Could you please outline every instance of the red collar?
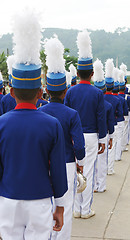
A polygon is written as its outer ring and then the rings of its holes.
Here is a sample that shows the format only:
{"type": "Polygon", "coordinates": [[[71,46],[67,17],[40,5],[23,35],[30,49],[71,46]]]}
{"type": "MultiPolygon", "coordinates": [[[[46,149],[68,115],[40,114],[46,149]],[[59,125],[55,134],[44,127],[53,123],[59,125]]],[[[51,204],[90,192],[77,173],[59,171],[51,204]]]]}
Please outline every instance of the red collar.
{"type": "Polygon", "coordinates": [[[2,96],[3,94],[0,92],[0,93],[2,96]]]}
{"type": "Polygon", "coordinates": [[[119,92],[119,94],[126,94],[123,92],[119,92]]]}
{"type": "Polygon", "coordinates": [[[18,105],[14,108],[17,110],[18,109],[32,109],[37,110],[36,106],[34,104],[28,103],[21,103],[17,104],[18,105]]]}
{"type": "Polygon", "coordinates": [[[118,93],[113,93],[113,95],[118,96],[118,93]]]}
{"type": "Polygon", "coordinates": [[[90,82],[85,80],[82,80],[78,83],[81,84],[87,84],[91,85],[91,83],[90,82]]]}
{"type": "Polygon", "coordinates": [[[104,94],[109,95],[113,95],[113,93],[111,92],[107,92],[104,94]]]}

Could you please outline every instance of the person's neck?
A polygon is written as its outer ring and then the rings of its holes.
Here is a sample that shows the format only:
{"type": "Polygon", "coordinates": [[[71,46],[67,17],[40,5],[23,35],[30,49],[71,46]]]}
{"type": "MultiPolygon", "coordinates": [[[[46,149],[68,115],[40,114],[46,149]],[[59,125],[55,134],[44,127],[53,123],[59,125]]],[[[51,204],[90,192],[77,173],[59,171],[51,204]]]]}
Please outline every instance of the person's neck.
{"type": "Polygon", "coordinates": [[[27,100],[22,100],[15,98],[17,99],[15,99],[17,104],[24,103],[28,103],[32,104],[36,106],[37,100],[39,99],[27,100]]]}

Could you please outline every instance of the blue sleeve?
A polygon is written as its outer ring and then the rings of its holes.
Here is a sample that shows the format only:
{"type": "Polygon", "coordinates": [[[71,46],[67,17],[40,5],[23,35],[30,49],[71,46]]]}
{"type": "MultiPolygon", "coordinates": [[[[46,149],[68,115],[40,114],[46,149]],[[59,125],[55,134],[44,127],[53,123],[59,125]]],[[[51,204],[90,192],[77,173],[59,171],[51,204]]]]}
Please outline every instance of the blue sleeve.
{"type": "Polygon", "coordinates": [[[100,90],[99,94],[97,112],[97,124],[98,128],[99,138],[100,139],[104,138],[106,135],[106,128],[107,130],[106,125],[106,119],[105,112],[104,101],[104,97],[102,92],[100,90]]]}
{"type": "Polygon", "coordinates": [[[81,121],[79,115],[77,111],[75,111],[75,115],[71,121],[71,127],[70,131],[71,137],[72,135],[74,149],[75,155],[78,160],[82,160],[85,156],[85,142],[82,128],[81,121]]]}
{"type": "Polygon", "coordinates": [[[1,161],[1,156],[0,159],[0,180],[1,180],[3,173],[3,167],[1,161]]]}
{"type": "Polygon", "coordinates": [[[4,103],[3,98],[2,98],[0,106],[0,109],[1,115],[5,113],[4,110],[4,103]]]}
{"type": "Polygon", "coordinates": [[[58,120],[57,119],[56,128],[56,134],[55,141],[50,154],[50,172],[51,182],[54,194],[54,198],[59,198],[63,196],[68,189],[67,182],[66,168],[65,155],[65,149],[64,134],[61,126],[58,120]]]}
{"type": "Polygon", "coordinates": [[[123,109],[122,105],[121,105],[120,101],[118,101],[116,109],[116,114],[117,122],[120,122],[124,120],[123,109]]]}
{"type": "Polygon", "coordinates": [[[112,134],[114,131],[114,122],[115,124],[114,111],[112,106],[111,106],[108,112],[108,117],[107,121],[108,129],[109,134],[112,134]]]}

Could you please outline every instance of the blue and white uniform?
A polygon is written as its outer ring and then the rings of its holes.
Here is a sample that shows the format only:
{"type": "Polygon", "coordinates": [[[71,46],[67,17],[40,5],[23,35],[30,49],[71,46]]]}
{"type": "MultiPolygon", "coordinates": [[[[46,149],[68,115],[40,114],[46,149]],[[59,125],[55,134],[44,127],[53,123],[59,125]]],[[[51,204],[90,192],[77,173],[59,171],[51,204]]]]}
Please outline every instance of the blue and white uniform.
{"type": "Polygon", "coordinates": [[[118,122],[120,122],[124,120],[123,114],[123,110],[119,99],[115,96],[114,96],[112,92],[107,92],[104,97],[106,101],[107,101],[112,104],[114,112],[114,119],[115,119],[114,123],[115,127],[115,131],[113,135],[113,143],[112,148],[108,150],[108,174],[113,174],[114,172],[114,163],[116,155],[116,150],[117,138],[116,133],[117,135],[116,131],[117,133],[117,127],[116,127],[118,122]]]}
{"type": "Polygon", "coordinates": [[[114,113],[113,108],[111,104],[105,100],[104,101],[105,110],[106,122],[106,131],[105,146],[106,146],[104,151],[103,153],[98,155],[98,159],[96,169],[95,182],[95,186],[94,188],[96,192],[104,192],[106,189],[106,179],[107,175],[108,159],[108,143],[110,138],[113,138],[114,128],[114,113]]]}
{"type": "Polygon", "coordinates": [[[93,199],[93,193],[94,179],[95,167],[94,167],[96,162],[98,150],[98,141],[104,143],[104,139],[106,135],[106,122],[105,118],[104,99],[102,91],[95,87],[90,84],[90,82],[86,81],[80,81],[80,84],[74,86],[68,90],[66,95],[65,102],[66,105],[78,111],[81,121],[84,135],[85,139],[85,147],[86,151],[84,171],[83,170],[84,175],[87,179],[88,185],[87,187],[82,193],[76,194],[76,197],[74,211],[79,213],[80,212],[82,216],[83,215],[89,214],[91,211],[91,206],[93,199]]]}
{"type": "Polygon", "coordinates": [[[44,106],[42,106],[39,110],[57,118],[61,124],[64,132],[65,142],[65,156],[66,160],[68,185],[68,190],[66,194],[65,193],[66,200],[67,200],[65,205],[64,206],[64,225],[61,231],[57,233],[53,231],[53,235],[52,239],[54,239],[61,240],[59,239],[69,240],[71,235],[72,217],[72,213],[74,200],[74,196],[76,185],[75,187],[76,179],[75,177],[76,173],[76,163],[75,158],[77,158],[78,162],[78,163],[81,167],[84,163],[84,160],[82,160],[85,156],[84,140],[82,128],[80,119],[78,113],[74,110],[62,104],[62,100],[58,98],[52,98],[50,103],[49,103],[44,106]]]}
{"type": "Polygon", "coordinates": [[[64,136],[62,128],[58,120],[48,115],[37,110],[35,106],[36,105],[23,103],[17,105],[16,109],[5,114],[0,117],[0,174],[0,198],[2,202],[0,206],[0,222],[8,221],[6,233],[4,228],[0,225],[1,234],[3,239],[8,239],[7,233],[13,238],[17,239],[23,231],[24,233],[25,240],[31,230],[33,232],[29,236],[33,239],[41,239],[42,233],[40,229],[47,230],[46,220],[47,218],[50,225],[49,228],[52,229],[53,216],[52,215],[52,203],[51,199],[54,195],[56,205],[60,206],[60,201],[63,205],[63,198],[62,201],[59,199],[64,195],[67,190],[67,179],[66,174],[65,153],[64,136]],[[10,209],[16,207],[16,211],[20,214],[21,207],[23,210],[20,221],[18,218],[18,214],[14,215],[14,211],[10,209]],[[5,215],[7,214],[6,207],[11,213],[7,219],[5,215]],[[32,213],[32,218],[28,219],[30,214],[29,210],[36,213],[32,213]],[[36,216],[39,210],[39,222],[36,216]],[[42,221],[45,213],[46,219],[42,221]],[[15,228],[12,228],[12,224],[15,224],[15,228]],[[29,204],[31,208],[27,209],[29,204]],[[39,230],[36,231],[37,226],[39,230]],[[19,225],[19,221],[22,223],[19,225]],[[45,228],[43,227],[45,222],[45,228]]]}

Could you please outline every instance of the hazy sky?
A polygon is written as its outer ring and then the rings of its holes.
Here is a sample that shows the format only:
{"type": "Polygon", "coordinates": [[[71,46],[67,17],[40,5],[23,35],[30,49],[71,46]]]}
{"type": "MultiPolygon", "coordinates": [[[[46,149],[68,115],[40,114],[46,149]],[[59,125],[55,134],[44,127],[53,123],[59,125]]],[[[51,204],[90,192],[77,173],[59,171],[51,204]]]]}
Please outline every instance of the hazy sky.
{"type": "Polygon", "coordinates": [[[130,28],[130,0],[125,0],[121,1],[117,0],[62,0],[24,0],[20,1],[16,0],[2,0],[0,11],[0,35],[4,33],[11,32],[11,16],[21,8],[23,9],[26,6],[30,6],[34,8],[42,17],[42,28],[52,27],[63,28],[86,29],[90,29],[94,30],[99,29],[104,29],[107,31],[114,31],[118,27],[126,27],[130,28]]]}

